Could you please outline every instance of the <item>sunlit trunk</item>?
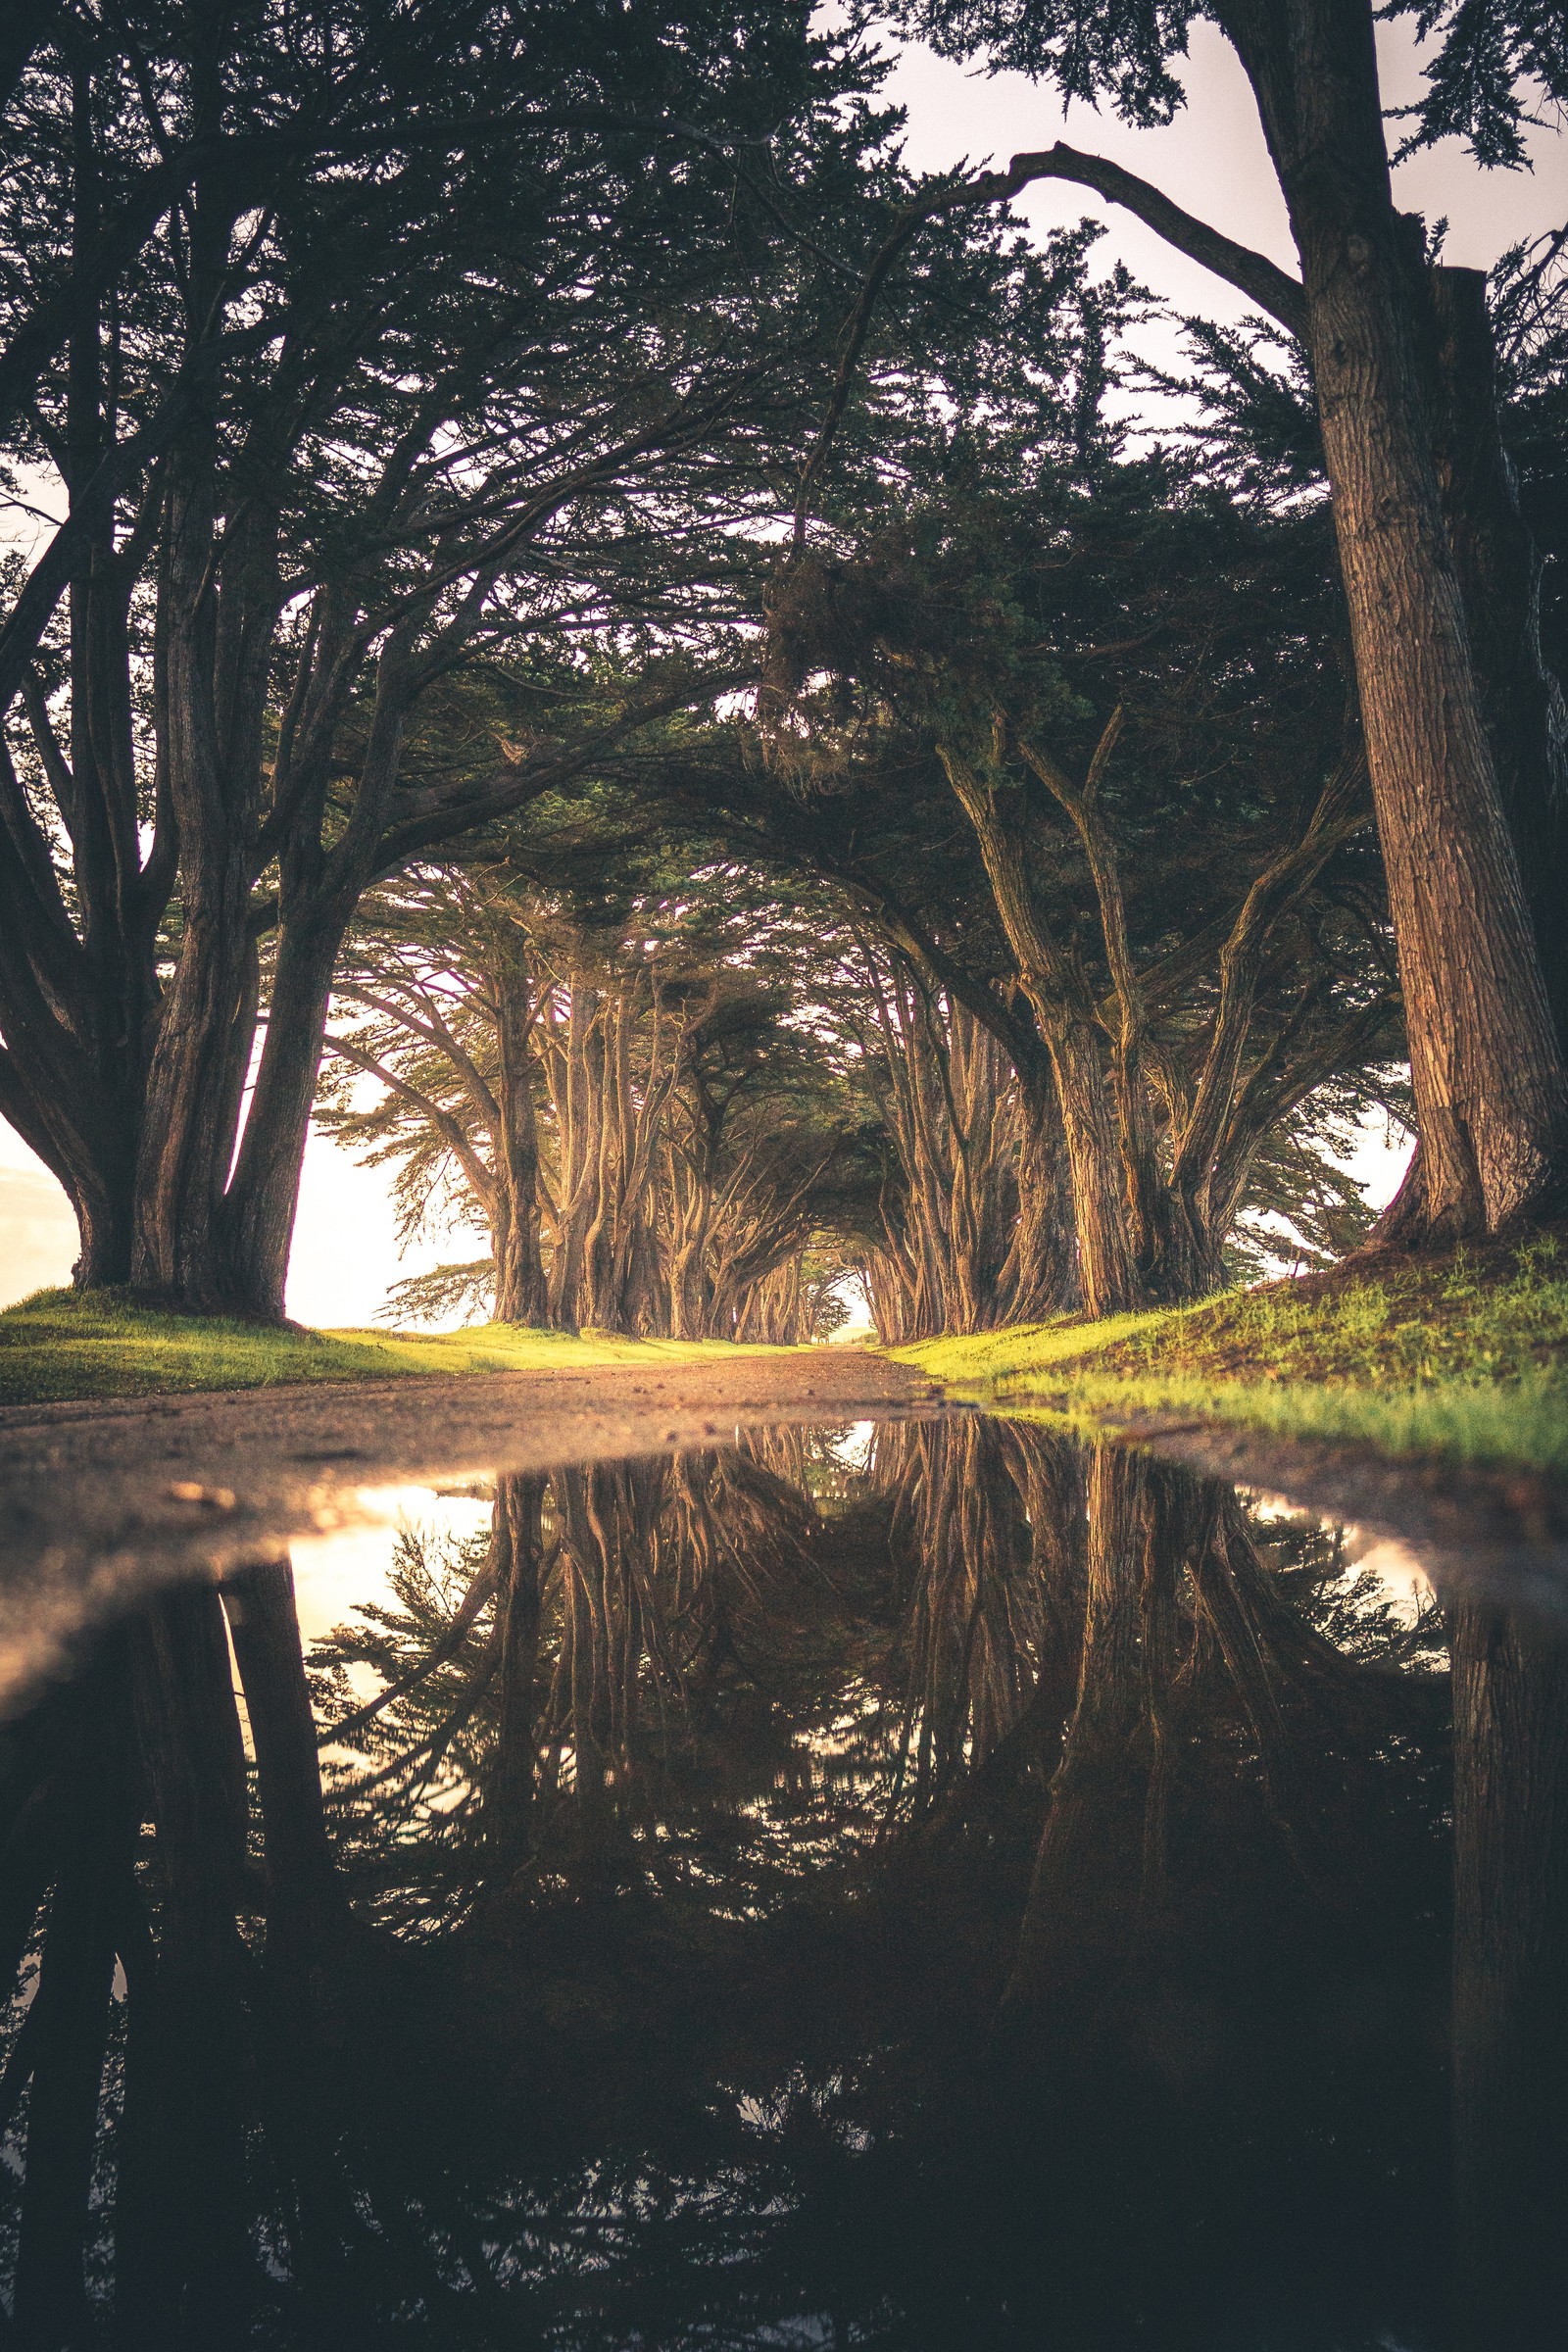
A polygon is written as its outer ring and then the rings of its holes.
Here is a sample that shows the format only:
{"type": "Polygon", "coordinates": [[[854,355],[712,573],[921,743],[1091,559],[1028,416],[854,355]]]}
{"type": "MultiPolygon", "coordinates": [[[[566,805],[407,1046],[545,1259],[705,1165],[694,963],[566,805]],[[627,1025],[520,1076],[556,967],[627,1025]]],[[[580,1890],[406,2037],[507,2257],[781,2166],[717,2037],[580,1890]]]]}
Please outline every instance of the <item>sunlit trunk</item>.
{"type": "Polygon", "coordinates": [[[334,964],[342,926],[317,918],[284,924],[277,943],[266,1036],[237,1158],[222,1202],[220,1228],[225,1295],[238,1310],[269,1321],[281,1318],[303,1163],[324,1037],[334,964]]]}
{"type": "Polygon", "coordinates": [[[493,1241],[496,1263],[496,1320],[526,1325],[544,1324],[547,1312],[547,1291],[540,1245],[539,1152],[533,1091],[533,1063],[530,1048],[533,1026],[527,976],[520,956],[510,956],[499,971],[497,1103],[500,1113],[495,1171],[497,1209],[493,1241]]]}
{"type": "Polygon", "coordinates": [[[1311,356],[1354,655],[1364,735],[1397,950],[1422,1153],[1425,1228],[1435,1240],[1493,1230],[1551,1199],[1568,1160],[1568,1083],[1485,720],[1460,586],[1445,526],[1419,343],[1422,267],[1393,210],[1369,0],[1316,0],[1287,11],[1237,0],[1219,11],[1251,79],[1300,254],[1311,356]]]}

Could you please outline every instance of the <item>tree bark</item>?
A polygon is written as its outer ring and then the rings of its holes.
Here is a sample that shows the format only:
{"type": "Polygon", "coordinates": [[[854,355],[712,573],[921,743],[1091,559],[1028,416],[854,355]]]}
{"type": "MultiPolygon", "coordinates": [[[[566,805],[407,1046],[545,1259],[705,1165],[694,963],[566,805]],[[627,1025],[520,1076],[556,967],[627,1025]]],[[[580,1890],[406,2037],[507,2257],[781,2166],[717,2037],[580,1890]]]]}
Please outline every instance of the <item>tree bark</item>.
{"type": "Polygon", "coordinates": [[[265,1045],[233,1172],[222,1204],[222,1219],[216,1259],[216,1278],[227,1301],[241,1311],[270,1321],[282,1317],[289,1257],[304,1156],[324,1039],[334,967],[346,923],[307,916],[284,927],[279,938],[265,1045]]]}
{"type": "MultiPolygon", "coordinates": [[[[223,1199],[255,1027],[256,958],[250,927],[251,853],[259,806],[263,676],[224,677],[232,635],[257,636],[252,612],[232,618],[218,584],[247,551],[220,557],[216,492],[216,423],[204,415],[183,434],[172,467],[165,556],[159,589],[161,753],[180,847],[182,937],[150,1062],[138,1158],[132,1280],[137,1287],[198,1307],[233,1304],[223,1250],[223,1199]],[[220,682],[230,689],[220,710],[220,682]]],[[[229,594],[239,601],[239,582],[230,577],[229,594]]],[[[262,669],[252,646],[248,668],[262,669]]]]}
{"type": "MultiPolygon", "coordinates": [[[[31,991],[23,984],[6,990],[11,1002],[8,1044],[0,1048],[0,1114],[46,1165],[65,1191],[76,1219],[79,1246],[72,1276],[78,1288],[122,1285],[130,1281],[139,1103],[122,1099],[119,1088],[103,1085],[75,1042],[39,1035],[42,1025],[19,1014],[19,999],[31,991]]],[[[8,954],[0,923],[0,967],[23,963],[21,953],[8,954]]]]}
{"type": "Polygon", "coordinates": [[[1484,272],[1439,265],[1429,272],[1435,326],[1436,464],[1449,542],[1463,596],[1473,658],[1505,813],[1513,836],[1560,1048],[1568,1053],[1568,713],[1561,685],[1543,655],[1540,621],[1543,560],[1521,510],[1518,483],[1502,438],[1497,398],[1495,353],[1484,272]]]}
{"type": "Polygon", "coordinates": [[[1301,260],[1307,325],[1374,795],[1405,1004],[1429,1228],[1434,1240],[1492,1230],[1550,1202],[1562,1182],[1568,1147],[1568,1084],[1488,736],[1459,584],[1444,522],[1419,340],[1420,273],[1392,205],[1369,0],[1296,0],[1289,8],[1233,0],[1218,12],[1250,74],[1301,260]]]}
{"type": "Polygon", "coordinates": [[[497,1018],[499,1054],[496,1099],[500,1114],[495,1152],[496,1213],[493,1246],[496,1264],[496,1320],[538,1327],[546,1322],[549,1297],[540,1247],[539,1148],[533,1090],[534,1067],[530,1042],[534,1023],[527,972],[520,954],[502,952],[497,956],[497,1018]]]}
{"type": "Polygon", "coordinates": [[[1030,888],[1022,823],[1022,793],[1010,792],[1015,809],[1004,808],[1001,791],[981,780],[963,761],[945,752],[940,754],[956,794],[974,826],[999,912],[1054,1075],[1071,1178],[1081,1283],[1086,1313],[1093,1319],[1147,1303],[1130,1245],[1121,1152],[1094,1009],[1081,976],[1069,970],[1038,919],[1030,888]]]}

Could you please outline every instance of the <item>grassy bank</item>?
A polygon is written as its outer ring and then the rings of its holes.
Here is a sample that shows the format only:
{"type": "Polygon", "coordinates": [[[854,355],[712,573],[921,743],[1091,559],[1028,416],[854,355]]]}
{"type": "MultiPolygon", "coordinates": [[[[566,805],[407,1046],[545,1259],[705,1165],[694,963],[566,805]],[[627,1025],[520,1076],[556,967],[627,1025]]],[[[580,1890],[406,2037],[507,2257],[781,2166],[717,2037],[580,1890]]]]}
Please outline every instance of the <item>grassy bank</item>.
{"type": "Polygon", "coordinates": [[[1114,1318],[1094,1326],[1068,1320],[970,1338],[940,1340],[891,1351],[933,1377],[990,1402],[1046,1405],[1074,1420],[1126,1428],[1155,1415],[1245,1423],[1275,1434],[1369,1445],[1391,1454],[1476,1464],[1522,1464],[1568,1476],[1568,1234],[1559,1228],[1527,1241],[1414,1258],[1386,1257],[1321,1275],[1222,1296],[1189,1308],[1114,1318]]]}
{"type": "Polygon", "coordinates": [[[223,1318],[194,1317],[160,1311],[111,1293],[81,1294],[65,1290],[41,1293],[0,1313],[0,1405],[259,1387],[284,1383],[622,1364],[656,1357],[687,1359],[762,1350],[720,1342],[637,1341],[610,1336],[580,1337],[495,1325],[433,1337],[360,1331],[272,1330],[223,1318]]]}

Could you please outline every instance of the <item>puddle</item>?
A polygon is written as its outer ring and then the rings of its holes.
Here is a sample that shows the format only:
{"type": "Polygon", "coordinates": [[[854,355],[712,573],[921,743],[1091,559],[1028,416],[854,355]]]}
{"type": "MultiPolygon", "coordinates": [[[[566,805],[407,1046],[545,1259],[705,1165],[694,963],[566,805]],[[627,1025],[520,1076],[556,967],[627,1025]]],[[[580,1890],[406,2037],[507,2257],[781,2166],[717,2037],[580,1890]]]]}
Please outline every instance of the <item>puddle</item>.
{"type": "Polygon", "coordinates": [[[864,2345],[917,2352],[1140,2346],[1299,2352],[1544,2344],[1562,2308],[1568,2057],[1568,1665],[1557,1614],[1458,1593],[1415,1546],[1135,1454],[971,1413],[747,1431],[690,1451],[362,1494],[348,1523],[122,1609],[0,1735],[0,1906],[10,2002],[0,2037],[0,2285],[22,2340],[48,2344],[535,2346],[558,2352],[864,2345]]]}
{"type": "Polygon", "coordinates": [[[489,1538],[493,1509],[493,1486],[488,1482],[462,1493],[412,1484],[355,1491],[344,1524],[289,1540],[288,1554],[293,1573],[301,1636],[308,1646],[333,1631],[355,1610],[390,1599],[399,1550],[411,1537],[417,1542],[489,1538]]]}

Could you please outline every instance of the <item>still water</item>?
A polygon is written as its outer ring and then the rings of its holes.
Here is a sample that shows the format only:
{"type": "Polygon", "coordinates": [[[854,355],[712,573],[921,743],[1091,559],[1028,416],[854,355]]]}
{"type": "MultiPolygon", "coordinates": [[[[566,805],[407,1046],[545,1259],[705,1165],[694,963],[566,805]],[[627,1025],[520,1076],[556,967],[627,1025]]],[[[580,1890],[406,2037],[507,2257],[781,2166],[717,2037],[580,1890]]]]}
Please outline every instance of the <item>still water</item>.
{"type": "Polygon", "coordinates": [[[752,1434],[719,1448],[515,1478],[413,1507],[377,1546],[350,1537],[155,1597],[0,1733],[0,1895],[3,2342],[33,2346],[514,2347],[548,2352],[876,2346],[899,2352],[1202,2347],[1204,2352],[1478,2352],[1566,2341],[1564,2155],[1568,2074],[1568,1653],[1551,1611],[1432,1592],[1407,1557],[1135,1453],[971,1415],[752,1434]]]}

